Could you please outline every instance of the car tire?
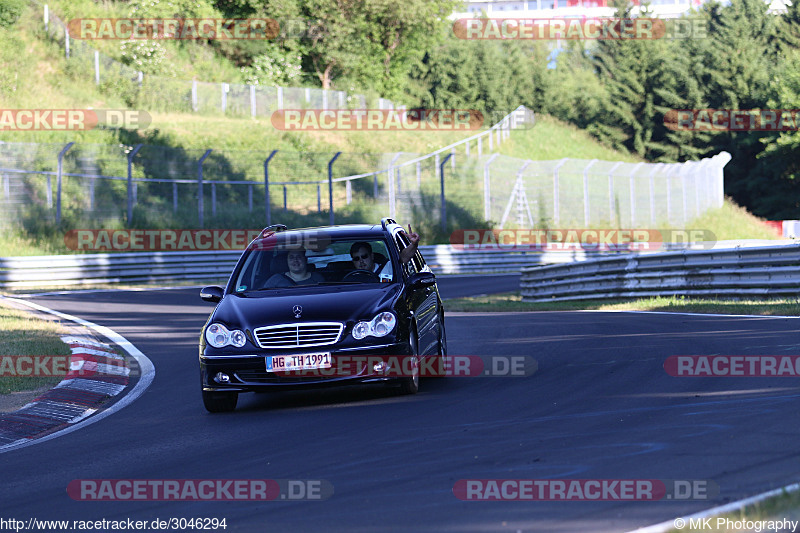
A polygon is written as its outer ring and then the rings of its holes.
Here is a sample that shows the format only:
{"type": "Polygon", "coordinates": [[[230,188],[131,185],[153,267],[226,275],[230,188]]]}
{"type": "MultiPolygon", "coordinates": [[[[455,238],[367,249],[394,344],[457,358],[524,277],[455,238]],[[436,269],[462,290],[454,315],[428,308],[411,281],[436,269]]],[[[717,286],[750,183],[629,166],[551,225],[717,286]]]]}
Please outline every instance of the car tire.
{"type": "Polygon", "coordinates": [[[437,359],[435,377],[440,378],[446,377],[450,362],[447,353],[447,343],[444,317],[443,314],[440,318],[440,324],[438,344],[438,355],[437,359]]]}
{"type": "Polygon", "coordinates": [[[420,365],[416,337],[413,330],[409,333],[409,344],[411,348],[411,354],[407,357],[411,358],[412,372],[412,376],[402,378],[400,381],[400,389],[403,394],[415,394],[419,391],[420,365]]]}
{"type": "Polygon", "coordinates": [[[212,413],[226,412],[230,412],[235,410],[238,400],[238,392],[222,392],[202,391],[203,402],[206,410],[212,413]]]}

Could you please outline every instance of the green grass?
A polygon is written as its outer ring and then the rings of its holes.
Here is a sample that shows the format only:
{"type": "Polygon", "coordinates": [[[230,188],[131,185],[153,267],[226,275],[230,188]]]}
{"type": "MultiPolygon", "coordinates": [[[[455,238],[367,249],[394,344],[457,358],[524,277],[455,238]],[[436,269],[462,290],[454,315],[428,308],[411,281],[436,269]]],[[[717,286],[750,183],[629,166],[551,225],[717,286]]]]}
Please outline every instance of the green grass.
{"type": "Polygon", "coordinates": [[[450,299],[445,302],[445,309],[449,312],[511,312],[534,311],[567,311],[582,310],[615,311],[629,310],[728,314],[735,315],[739,314],[773,316],[800,316],[800,299],[785,299],[763,300],[746,299],[740,300],[727,300],[704,298],[693,299],[681,297],[654,297],[631,300],[592,300],[549,302],[523,302],[519,293],[505,293],[477,297],[450,299]]]}
{"type": "Polygon", "coordinates": [[[743,208],[733,203],[731,199],[726,199],[722,208],[710,210],[687,224],[688,229],[705,229],[710,231],[715,235],[717,240],[752,239],[778,239],[782,238],[774,230],[766,225],[763,220],[749,213],[743,208]]]}
{"type": "MultiPolygon", "coordinates": [[[[56,322],[40,319],[26,312],[11,308],[0,302],[0,357],[21,355],[40,356],[68,356],[72,353],[69,348],[59,337],[67,333],[65,329],[56,322]]],[[[0,394],[8,394],[13,392],[33,390],[60,382],[63,376],[41,377],[13,376],[0,376],[0,394]]]]}

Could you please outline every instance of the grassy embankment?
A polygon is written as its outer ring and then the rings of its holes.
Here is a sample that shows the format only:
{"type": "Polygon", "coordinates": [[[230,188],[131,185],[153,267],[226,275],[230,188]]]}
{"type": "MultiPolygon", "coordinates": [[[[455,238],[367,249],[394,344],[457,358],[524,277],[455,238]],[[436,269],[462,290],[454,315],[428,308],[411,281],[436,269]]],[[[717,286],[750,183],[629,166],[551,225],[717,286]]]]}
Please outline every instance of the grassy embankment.
{"type": "MultiPolygon", "coordinates": [[[[40,170],[53,170],[56,152],[67,142],[77,142],[65,158],[68,163],[81,156],[88,145],[105,145],[104,158],[97,158],[97,170],[107,175],[125,175],[124,147],[140,143],[168,148],[165,153],[181,153],[191,162],[205,149],[212,148],[206,179],[244,179],[259,183],[263,180],[262,159],[270,150],[280,150],[272,180],[324,179],[325,162],[338,150],[345,154],[337,161],[336,176],[382,168],[387,159],[368,154],[428,153],[476,132],[376,132],[338,131],[297,133],[275,130],[268,117],[227,116],[205,109],[202,114],[175,111],[156,84],[146,81],[141,90],[101,72],[101,85],[95,85],[91,63],[76,57],[66,61],[62,47],[44,35],[39,8],[31,6],[13,28],[0,31],[0,63],[8,67],[0,79],[0,104],[6,108],[131,108],[147,110],[154,122],[145,130],[131,131],[101,129],[75,132],[30,131],[2,132],[0,140],[10,142],[52,143],[52,148],[36,162],[40,170]]],[[[2,256],[69,252],[63,244],[63,232],[71,228],[124,227],[124,182],[113,183],[105,198],[98,188],[98,202],[111,197],[117,209],[116,217],[98,222],[85,214],[85,192],[66,179],[63,199],[64,222],[58,228],[50,221],[53,214],[33,209],[23,230],[6,232],[0,237],[2,256]]],[[[498,150],[503,154],[526,159],[591,158],[632,161],[638,158],[603,147],[578,129],[541,116],[533,129],[516,131],[498,150]]],[[[186,41],[163,43],[169,68],[159,78],[186,88],[185,80],[243,82],[239,69],[213,46],[186,41]]],[[[457,171],[445,171],[450,225],[454,227],[480,227],[478,207],[462,205],[461,199],[474,197],[479,176],[459,150],[457,171]]],[[[288,212],[280,210],[279,188],[273,192],[273,218],[295,226],[327,223],[327,212],[316,214],[316,192],[290,186],[288,212]]],[[[370,183],[354,186],[353,203],[345,206],[343,185],[336,185],[335,196],[337,223],[372,220],[385,216],[386,207],[372,200],[370,183]]],[[[134,227],[197,227],[195,203],[173,215],[168,201],[135,211],[134,227]]],[[[426,167],[422,187],[422,207],[412,221],[426,236],[426,242],[447,242],[448,233],[440,233],[437,222],[427,215],[438,200],[438,183],[426,167]]],[[[121,3],[80,1],[76,2],[56,1],[50,9],[66,21],[76,17],[125,16],[127,7],[121,3]]],[[[242,213],[240,194],[235,205],[221,206],[215,219],[207,207],[205,227],[255,227],[263,225],[263,215],[242,213]]],[[[108,57],[121,58],[119,41],[88,41],[108,57]]],[[[159,177],[157,154],[146,170],[134,164],[135,177],[159,177]]],[[[33,205],[42,202],[44,188],[40,179],[33,205]]]]}
{"type": "MultiPolygon", "coordinates": [[[[53,385],[62,380],[64,376],[30,376],[15,375],[17,370],[14,358],[5,358],[9,356],[67,356],[71,353],[69,347],[60,340],[60,336],[68,332],[56,322],[37,318],[27,312],[9,307],[0,302],[0,361],[5,362],[0,368],[4,369],[0,377],[0,394],[9,394],[13,392],[33,390],[53,385]]],[[[29,367],[23,365],[22,371],[27,372],[29,367]]]]}

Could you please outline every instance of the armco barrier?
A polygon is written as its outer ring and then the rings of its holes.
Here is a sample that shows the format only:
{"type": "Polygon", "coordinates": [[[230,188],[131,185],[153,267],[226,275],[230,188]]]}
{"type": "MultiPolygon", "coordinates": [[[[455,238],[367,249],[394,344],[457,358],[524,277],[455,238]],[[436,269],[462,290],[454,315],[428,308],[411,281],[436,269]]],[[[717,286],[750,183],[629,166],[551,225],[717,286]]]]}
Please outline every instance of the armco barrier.
{"type": "MultiPolygon", "coordinates": [[[[143,283],[161,281],[227,279],[242,251],[194,252],[144,252],[0,258],[0,287],[15,288],[46,286],[64,286],[113,283],[143,283]]],[[[458,250],[448,245],[420,246],[422,253],[434,272],[438,274],[458,274],[519,272],[524,266],[586,260],[597,256],[596,252],[572,251],[525,251],[511,252],[499,250],[475,251],[458,250]]]]}
{"type": "MultiPolygon", "coordinates": [[[[92,284],[137,283],[171,281],[227,279],[242,251],[193,251],[189,252],[146,252],[87,254],[0,258],[0,287],[13,288],[48,286],[76,286],[92,284]]],[[[462,250],[449,245],[428,245],[419,248],[435,274],[517,273],[532,265],[570,264],[564,268],[578,268],[578,264],[610,256],[621,258],[613,261],[628,261],[631,256],[626,252],[603,252],[576,250],[525,251],[485,250],[462,250]]],[[[766,241],[730,241],[717,243],[724,246],[761,244],[766,241]]]]}
{"type": "Polygon", "coordinates": [[[522,300],[531,302],[680,295],[695,296],[789,296],[800,295],[800,245],[790,244],[781,246],[671,252],[645,255],[633,254],[623,257],[594,259],[578,263],[523,268],[521,278],[522,300]]]}

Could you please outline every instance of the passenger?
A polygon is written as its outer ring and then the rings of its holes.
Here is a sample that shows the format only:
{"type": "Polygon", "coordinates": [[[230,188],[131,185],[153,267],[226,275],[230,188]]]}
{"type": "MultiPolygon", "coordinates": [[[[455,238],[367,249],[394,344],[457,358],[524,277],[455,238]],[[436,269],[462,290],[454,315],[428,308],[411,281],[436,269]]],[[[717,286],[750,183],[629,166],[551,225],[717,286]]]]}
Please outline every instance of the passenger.
{"type": "Polygon", "coordinates": [[[265,287],[269,288],[274,287],[288,287],[298,285],[311,285],[326,281],[320,273],[308,271],[308,265],[305,248],[304,248],[289,251],[287,257],[288,272],[275,274],[267,280],[265,287]]]}

